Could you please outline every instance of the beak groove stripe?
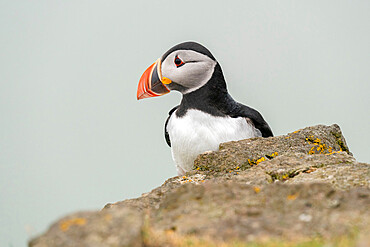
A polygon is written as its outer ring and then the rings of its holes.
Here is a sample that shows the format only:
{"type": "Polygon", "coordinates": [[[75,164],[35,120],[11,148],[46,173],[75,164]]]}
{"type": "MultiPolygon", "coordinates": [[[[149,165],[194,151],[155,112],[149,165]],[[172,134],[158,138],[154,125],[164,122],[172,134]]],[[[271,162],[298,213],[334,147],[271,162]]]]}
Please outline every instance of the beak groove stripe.
{"type": "Polygon", "coordinates": [[[162,77],[160,67],[161,69],[161,60],[157,58],[157,61],[147,68],[144,72],[139,81],[139,83],[137,93],[137,100],[145,98],[160,96],[165,94],[169,92],[170,91],[167,86],[164,85],[161,81],[162,77]]]}

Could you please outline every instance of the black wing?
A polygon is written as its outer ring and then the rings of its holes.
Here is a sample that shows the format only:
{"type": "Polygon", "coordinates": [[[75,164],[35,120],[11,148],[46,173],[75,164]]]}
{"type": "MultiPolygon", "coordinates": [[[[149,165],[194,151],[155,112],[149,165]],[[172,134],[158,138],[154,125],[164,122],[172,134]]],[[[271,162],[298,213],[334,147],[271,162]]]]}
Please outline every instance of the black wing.
{"type": "Polygon", "coordinates": [[[168,145],[171,147],[171,144],[169,135],[167,131],[167,125],[170,118],[172,114],[179,106],[175,106],[174,108],[170,110],[168,114],[169,114],[168,118],[166,120],[164,129],[165,139],[168,145]]]}
{"type": "Polygon", "coordinates": [[[268,124],[263,118],[261,114],[256,110],[252,108],[239,103],[238,102],[238,106],[234,113],[233,111],[232,117],[242,117],[249,118],[253,123],[255,127],[256,128],[260,131],[263,137],[272,137],[273,135],[272,131],[268,124]]]}

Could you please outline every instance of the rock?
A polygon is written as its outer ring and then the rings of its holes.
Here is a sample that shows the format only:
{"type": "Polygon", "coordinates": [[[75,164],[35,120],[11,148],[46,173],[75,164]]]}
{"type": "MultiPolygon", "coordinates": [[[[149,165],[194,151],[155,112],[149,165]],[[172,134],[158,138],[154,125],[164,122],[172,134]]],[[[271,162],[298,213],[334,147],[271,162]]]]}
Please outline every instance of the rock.
{"type": "Polygon", "coordinates": [[[280,183],[272,184],[258,189],[254,186],[232,182],[224,183],[207,182],[201,185],[189,184],[181,187],[168,194],[164,199],[159,208],[151,218],[153,228],[165,231],[172,230],[182,235],[193,234],[200,236],[207,236],[220,241],[238,239],[244,241],[251,239],[270,238],[275,238],[284,236],[285,240],[292,240],[309,236],[319,236],[327,238],[349,234],[353,229],[353,224],[361,222],[361,227],[366,227],[365,222],[369,223],[370,217],[367,212],[370,201],[370,190],[358,189],[352,189],[348,191],[336,191],[329,185],[324,183],[302,184],[289,185],[280,183]]]}
{"type": "Polygon", "coordinates": [[[255,243],[287,244],[291,243],[334,244],[340,243],[344,246],[362,245],[370,242],[370,215],[368,211],[370,203],[370,165],[357,162],[352,156],[338,125],[326,126],[320,125],[299,130],[284,136],[265,138],[256,138],[220,144],[220,151],[200,154],[195,162],[194,170],[181,177],[170,178],[161,186],[137,198],[106,205],[102,211],[77,213],[63,218],[56,223],[44,234],[30,242],[28,246],[211,246],[222,244],[229,246],[242,245],[248,242],[255,243]]]}
{"type": "Polygon", "coordinates": [[[96,247],[109,246],[118,246],[137,247],[142,246],[142,241],[141,230],[143,226],[144,219],[143,214],[135,209],[128,207],[123,207],[118,210],[107,210],[96,212],[83,212],[70,215],[53,224],[45,234],[33,240],[29,244],[29,246],[47,247],[56,246],[54,247],[71,246],[92,246],[96,247]]]}
{"type": "Polygon", "coordinates": [[[247,169],[263,161],[268,160],[280,155],[291,154],[325,154],[329,155],[335,153],[344,151],[350,154],[349,149],[338,125],[327,126],[320,125],[299,130],[284,136],[271,137],[267,138],[255,138],[247,139],[236,142],[231,142],[220,144],[220,150],[216,152],[209,152],[198,156],[195,162],[195,167],[201,171],[207,171],[207,175],[219,176],[225,171],[233,170],[237,168],[243,170],[247,169]]]}

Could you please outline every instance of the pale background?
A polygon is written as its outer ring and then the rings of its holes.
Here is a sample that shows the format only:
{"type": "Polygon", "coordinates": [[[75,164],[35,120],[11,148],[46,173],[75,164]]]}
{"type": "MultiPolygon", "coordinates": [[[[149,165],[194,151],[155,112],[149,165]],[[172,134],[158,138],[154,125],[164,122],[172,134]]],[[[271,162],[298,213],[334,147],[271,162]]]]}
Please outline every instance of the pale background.
{"type": "Polygon", "coordinates": [[[259,110],[271,126],[275,135],[281,135],[308,126],[319,124],[339,124],[355,157],[361,161],[369,162],[370,86],[370,1],[228,1],[58,1],[30,1],[0,0],[0,246],[24,246],[29,238],[46,230],[49,225],[60,217],[77,210],[101,209],[106,203],[136,197],[159,185],[166,179],[176,174],[169,149],[164,141],[163,126],[169,110],[181,100],[178,93],[140,101],[136,100],[137,83],[143,71],[169,48],[180,42],[191,40],[200,42],[211,50],[222,66],[231,95],[237,100],[259,110]]]}

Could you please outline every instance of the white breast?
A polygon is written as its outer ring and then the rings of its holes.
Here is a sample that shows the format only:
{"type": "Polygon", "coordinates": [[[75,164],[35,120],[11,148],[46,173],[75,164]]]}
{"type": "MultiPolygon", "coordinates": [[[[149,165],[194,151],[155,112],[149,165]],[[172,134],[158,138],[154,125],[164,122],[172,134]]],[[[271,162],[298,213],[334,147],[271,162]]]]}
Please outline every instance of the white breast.
{"type": "Polygon", "coordinates": [[[172,155],[177,167],[178,174],[183,175],[186,171],[190,171],[192,169],[194,160],[198,155],[207,151],[218,151],[220,143],[245,139],[253,137],[261,136],[260,131],[249,124],[246,120],[246,118],[216,117],[198,110],[190,109],[183,117],[177,117],[175,113],[172,114],[167,126],[167,130],[170,137],[172,155]]]}

